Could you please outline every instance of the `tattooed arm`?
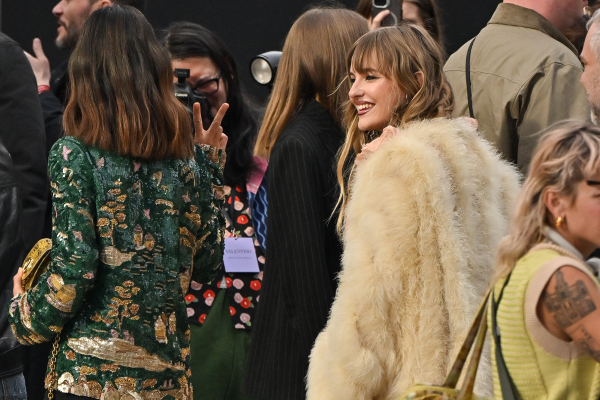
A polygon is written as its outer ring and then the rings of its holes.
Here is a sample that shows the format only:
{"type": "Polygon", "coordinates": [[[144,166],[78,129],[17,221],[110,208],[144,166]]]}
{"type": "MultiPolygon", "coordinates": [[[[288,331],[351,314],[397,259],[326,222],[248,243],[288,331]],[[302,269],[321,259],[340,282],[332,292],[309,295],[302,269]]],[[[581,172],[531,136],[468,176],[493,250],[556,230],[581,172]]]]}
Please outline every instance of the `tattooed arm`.
{"type": "Polygon", "coordinates": [[[563,266],[553,275],[543,292],[537,305],[537,313],[543,325],[555,336],[566,341],[574,341],[592,357],[600,363],[600,288],[596,282],[581,270],[568,266],[563,266]]]}

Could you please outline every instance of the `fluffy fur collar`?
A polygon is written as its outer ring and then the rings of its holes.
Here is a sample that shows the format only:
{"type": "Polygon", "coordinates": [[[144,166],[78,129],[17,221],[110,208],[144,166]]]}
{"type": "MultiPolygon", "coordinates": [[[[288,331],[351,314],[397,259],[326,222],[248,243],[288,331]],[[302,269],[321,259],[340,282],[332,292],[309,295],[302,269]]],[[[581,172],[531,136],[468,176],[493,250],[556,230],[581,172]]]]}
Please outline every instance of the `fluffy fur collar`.
{"type": "MultiPolygon", "coordinates": [[[[491,278],[497,244],[508,231],[509,215],[518,190],[520,177],[514,168],[502,160],[490,144],[479,137],[477,131],[466,121],[439,118],[410,124],[366,158],[357,168],[346,213],[344,240],[343,269],[339,277],[340,283],[327,326],[319,336],[312,351],[308,376],[308,399],[397,399],[411,386],[417,383],[442,384],[463,341],[472,319],[491,278]]],[[[477,389],[478,394],[490,395],[492,390],[491,372],[488,355],[480,367],[477,389]]]]}

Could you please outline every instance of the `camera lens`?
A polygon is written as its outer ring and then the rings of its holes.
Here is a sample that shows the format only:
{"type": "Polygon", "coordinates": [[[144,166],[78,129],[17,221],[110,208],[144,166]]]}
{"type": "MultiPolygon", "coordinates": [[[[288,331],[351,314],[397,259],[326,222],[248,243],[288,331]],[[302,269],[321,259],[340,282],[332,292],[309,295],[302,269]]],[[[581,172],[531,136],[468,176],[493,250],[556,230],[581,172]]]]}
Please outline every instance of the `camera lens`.
{"type": "Polygon", "coordinates": [[[258,83],[265,85],[270,83],[272,79],[273,75],[271,67],[267,61],[261,58],[257,58],[252,61],[251,67],[251,71],[254,78],[258,83]]]}

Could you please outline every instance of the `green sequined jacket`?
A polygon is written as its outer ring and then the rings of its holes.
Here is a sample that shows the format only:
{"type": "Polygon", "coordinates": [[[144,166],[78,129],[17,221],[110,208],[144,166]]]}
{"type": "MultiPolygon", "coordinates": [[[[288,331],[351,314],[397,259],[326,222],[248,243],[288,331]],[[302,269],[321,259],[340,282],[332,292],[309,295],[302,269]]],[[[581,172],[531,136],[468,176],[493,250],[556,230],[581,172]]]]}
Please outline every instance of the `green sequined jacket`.
{"type": "Polygon", "coordinates": [[[99,399],[192,399],[192,389],[189,383],[190,336],[184,297],[191,279],[200,282],[210,281],[213,271],[222,263],[224,222],[219,211],[222,200],[222,177],[224,153],[213,148],[196,146],[195,159],[148,161],[137,160],[88,146],[71,137],[64,137],[53,146],[49,158],[49,171],[53,200],[52,262],[36,286],[24,294],[16,296],[9,304],[9,320],[16,338],[25,345],[53,340],[60,331],[56,369],[59,391],[99,399]]]}

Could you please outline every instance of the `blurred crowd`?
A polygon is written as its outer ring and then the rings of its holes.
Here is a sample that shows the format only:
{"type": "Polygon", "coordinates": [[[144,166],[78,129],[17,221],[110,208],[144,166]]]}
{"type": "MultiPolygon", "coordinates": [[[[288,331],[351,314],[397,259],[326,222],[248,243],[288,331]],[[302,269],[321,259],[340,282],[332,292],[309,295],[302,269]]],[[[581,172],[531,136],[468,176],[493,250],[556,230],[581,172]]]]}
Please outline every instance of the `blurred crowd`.
{"type": "Polygon", "coordinates": [[[446,54],[436,0],[359,1],[355,11],[336,5],[310,7],[294,22],[282,47],[268,101],[261,108],[245,93],[234,57],[217,34],[193,22],[176,21],[158,32],[145,20],[145,0],[60,0],[52,10],[58,24],[55,46],[72,51],[67,62],[51,67],[38,38],[31,54],[0,32],[0,399],[201,399],[205,400],[362,399],[600,399],[600,240],[600,15],[599,6],[584,0],[504,0],[485,27],[453,54],[446,54]],[[32,273],[40,243],[51,243],[48,264],[32,273]]]}

